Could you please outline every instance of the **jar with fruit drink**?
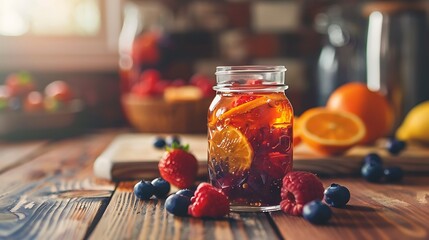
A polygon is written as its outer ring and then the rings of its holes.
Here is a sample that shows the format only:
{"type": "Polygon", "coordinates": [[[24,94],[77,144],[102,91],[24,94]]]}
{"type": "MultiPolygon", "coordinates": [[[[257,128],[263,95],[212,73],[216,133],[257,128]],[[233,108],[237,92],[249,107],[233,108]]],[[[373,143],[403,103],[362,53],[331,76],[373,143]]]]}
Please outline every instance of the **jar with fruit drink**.
{"type": "Polygon", "coordinates": [[[192,72],[189,65],[179,53],[183,51],[181,36],[173,27],[173,11],[162,1],[136,1],[130,0],[125,2],[124,13],[124,22],[119,39],[119,52],[120,58],[119,62],[121,79],[121,101],[124,114],[132,127],[141,132],[162,133],[202,133],[206,132],[207,109],[214,94],[212,87],[214,80],[192,72]]]}
{"type": "MultiPolygon", "coordinates": [[[[171,20],[172,16],[168,8],[160,3],[151,1],[145,2],[141,2],[127,1],[124,5],[124,17],[123,24],[119,38],[119,65],[121,80],[121,87],[124,92],[130,91],[132,87],[140,82],[142,72],[149,69],[154,69],[163,72],[168,64],[168,53],[171,49],[172,45],[169,40],[168,29],[168,24],[171,20]]],[[[147,94],[154,94],[153,91],[147,94]]]]}
{"type": "Polygon", "coordinates": [[[229,197],[231,211],[275,211],[280,209],[279,204],[281,199],[280,192],[283,176],[292,169],[293,149],[293,137],[292,132],[294,115],[292,106],[285,94],[286,87],[285,82],[286,67],[282,66],[220,66],[216,72],[217,84],[214,88],[217,93],[209,108],[208,119],[208,170],[210,183],[220,189],[229,197]]]}

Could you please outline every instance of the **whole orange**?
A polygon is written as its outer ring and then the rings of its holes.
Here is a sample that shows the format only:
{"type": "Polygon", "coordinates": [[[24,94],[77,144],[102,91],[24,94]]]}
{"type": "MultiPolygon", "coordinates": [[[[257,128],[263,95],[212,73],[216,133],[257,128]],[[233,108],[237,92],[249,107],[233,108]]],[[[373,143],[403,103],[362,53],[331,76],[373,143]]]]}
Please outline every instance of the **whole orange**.
{"type": "Polygon", "coordinates": [[[365,84],[357,82],[353,82],[342,85],[333,92],[328,99],[326,106],[326,108],[347,111],[353,113],[362,119],[366,128],[366,135],[362,141],[363,144],[368,144],[372,143],[379,138],[387,135],[390,131],[394,122],[394,117],[392,108],[386,98],[380,93],[369,90],[365,84]]]}

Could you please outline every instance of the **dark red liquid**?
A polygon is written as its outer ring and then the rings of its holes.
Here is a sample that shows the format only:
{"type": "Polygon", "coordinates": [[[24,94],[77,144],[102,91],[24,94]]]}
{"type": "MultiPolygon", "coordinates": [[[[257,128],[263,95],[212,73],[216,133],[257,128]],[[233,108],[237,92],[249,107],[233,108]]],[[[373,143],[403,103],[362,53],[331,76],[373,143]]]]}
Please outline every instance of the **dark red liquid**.
{"type": "MultiPolygon", "coordinates": [[[[282,180],[285,174],[292,170],[292,139],[293,111],[290,103],[283,93],[255,94],[231,93],[227,94],[218,94],[210,107],[209,116],[209,144],[216,144],[211,141],[212,136],[228,127],[232,127],[239,130],[241,137],[246,138],[252,152],[251,166],[244,169],[230,169],[233,161],[239,161],[234,158],[234,153],[226,157],[209,151],[209,177],[212,185],[223,190],[228,197],[232,205],[263,207],[279,205],[280,199],[280,192],[282,180]]],[[[241,142],[237,139],[232,141],[241,142]]]]}

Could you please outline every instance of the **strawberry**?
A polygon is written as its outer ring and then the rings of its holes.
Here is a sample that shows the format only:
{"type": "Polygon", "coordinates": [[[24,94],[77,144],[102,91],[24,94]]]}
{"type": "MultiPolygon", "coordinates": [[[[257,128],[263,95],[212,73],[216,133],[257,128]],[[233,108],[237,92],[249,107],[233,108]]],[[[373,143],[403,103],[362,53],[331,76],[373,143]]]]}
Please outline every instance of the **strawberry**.
{"type": "Polygon", "coordinates": [[[189,145],[181,146],[177,144],[173,144],[170,149],[167,150],[161,159],[158,165],[159,170],[161,177],[171,184],[177,187],[182,189],[191,187],[195,180],[197,175],[198,165],[197,160],[194,155],[188,152],[189,145]]]}
{"type": "Polygon", "coordinates": [[[200,183],[195,192],[193,197],[191,199],[191,204],[188,208],[188,214],[194,217],[210,217],[215,218],[222,217],[229,213],[229,202],[227,196],[220,190],[216,188],[208,183],[200,183]]]}

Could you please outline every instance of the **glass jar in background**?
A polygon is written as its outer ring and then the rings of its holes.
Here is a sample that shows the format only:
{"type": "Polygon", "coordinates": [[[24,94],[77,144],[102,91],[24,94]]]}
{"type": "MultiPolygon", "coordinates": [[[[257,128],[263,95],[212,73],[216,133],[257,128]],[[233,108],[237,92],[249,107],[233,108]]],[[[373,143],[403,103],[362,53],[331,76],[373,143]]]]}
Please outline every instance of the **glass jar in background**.
{"type": "Polygon", "coordinates": [[[176,44],[181,39],[179,33],[173,31],[174,16],[171,9],[158,1],[129,1],[124,4],[124,20],[119,39],[119,51],[120,59],[119,63],[121,80],[121,101],[124,114],[132,127],[139,132],[162,133],[203,133],[207,131],[206,123],[208,107],[214,95],[212,79],[208,79],[205,75],[191,74],[189,62],[183,56],[188,55],[181,45],[176,44]]]}
{"type": "Polygon", "coordinates": [[[124,5],[124,17],[123,24],[119,38],[119,65],[121,80],[121,86],[123,91],[128,92],[132,86],[138,82],[142,72],[151,69],[155,69],[160,72],[165,72],[165,69],[168,64],[169,55],[168,53],[172,47],[168,33],[168,27],[173,17],[169,9],[160,3],[154,2],[148,2],[136,3],[128,0],[124,5]]]}
{"type": "Polygon", "coordinates": [[[280,193],[283,178],[286,173],[292,170],[293,145],[292,140],[293,119],[294,115],[292,106],[285,94],[286,87],[285,82],[285,76],[286,68],[282,66],[225,66],[216,68],[217,84],[214,88],[217,93],[209,108],[208,119],[208,166],[209,178],[212,185],[222,190],[228,196],[232,211],[275,211],[280,209],[279,204],[281,200],[280,193]]]}

